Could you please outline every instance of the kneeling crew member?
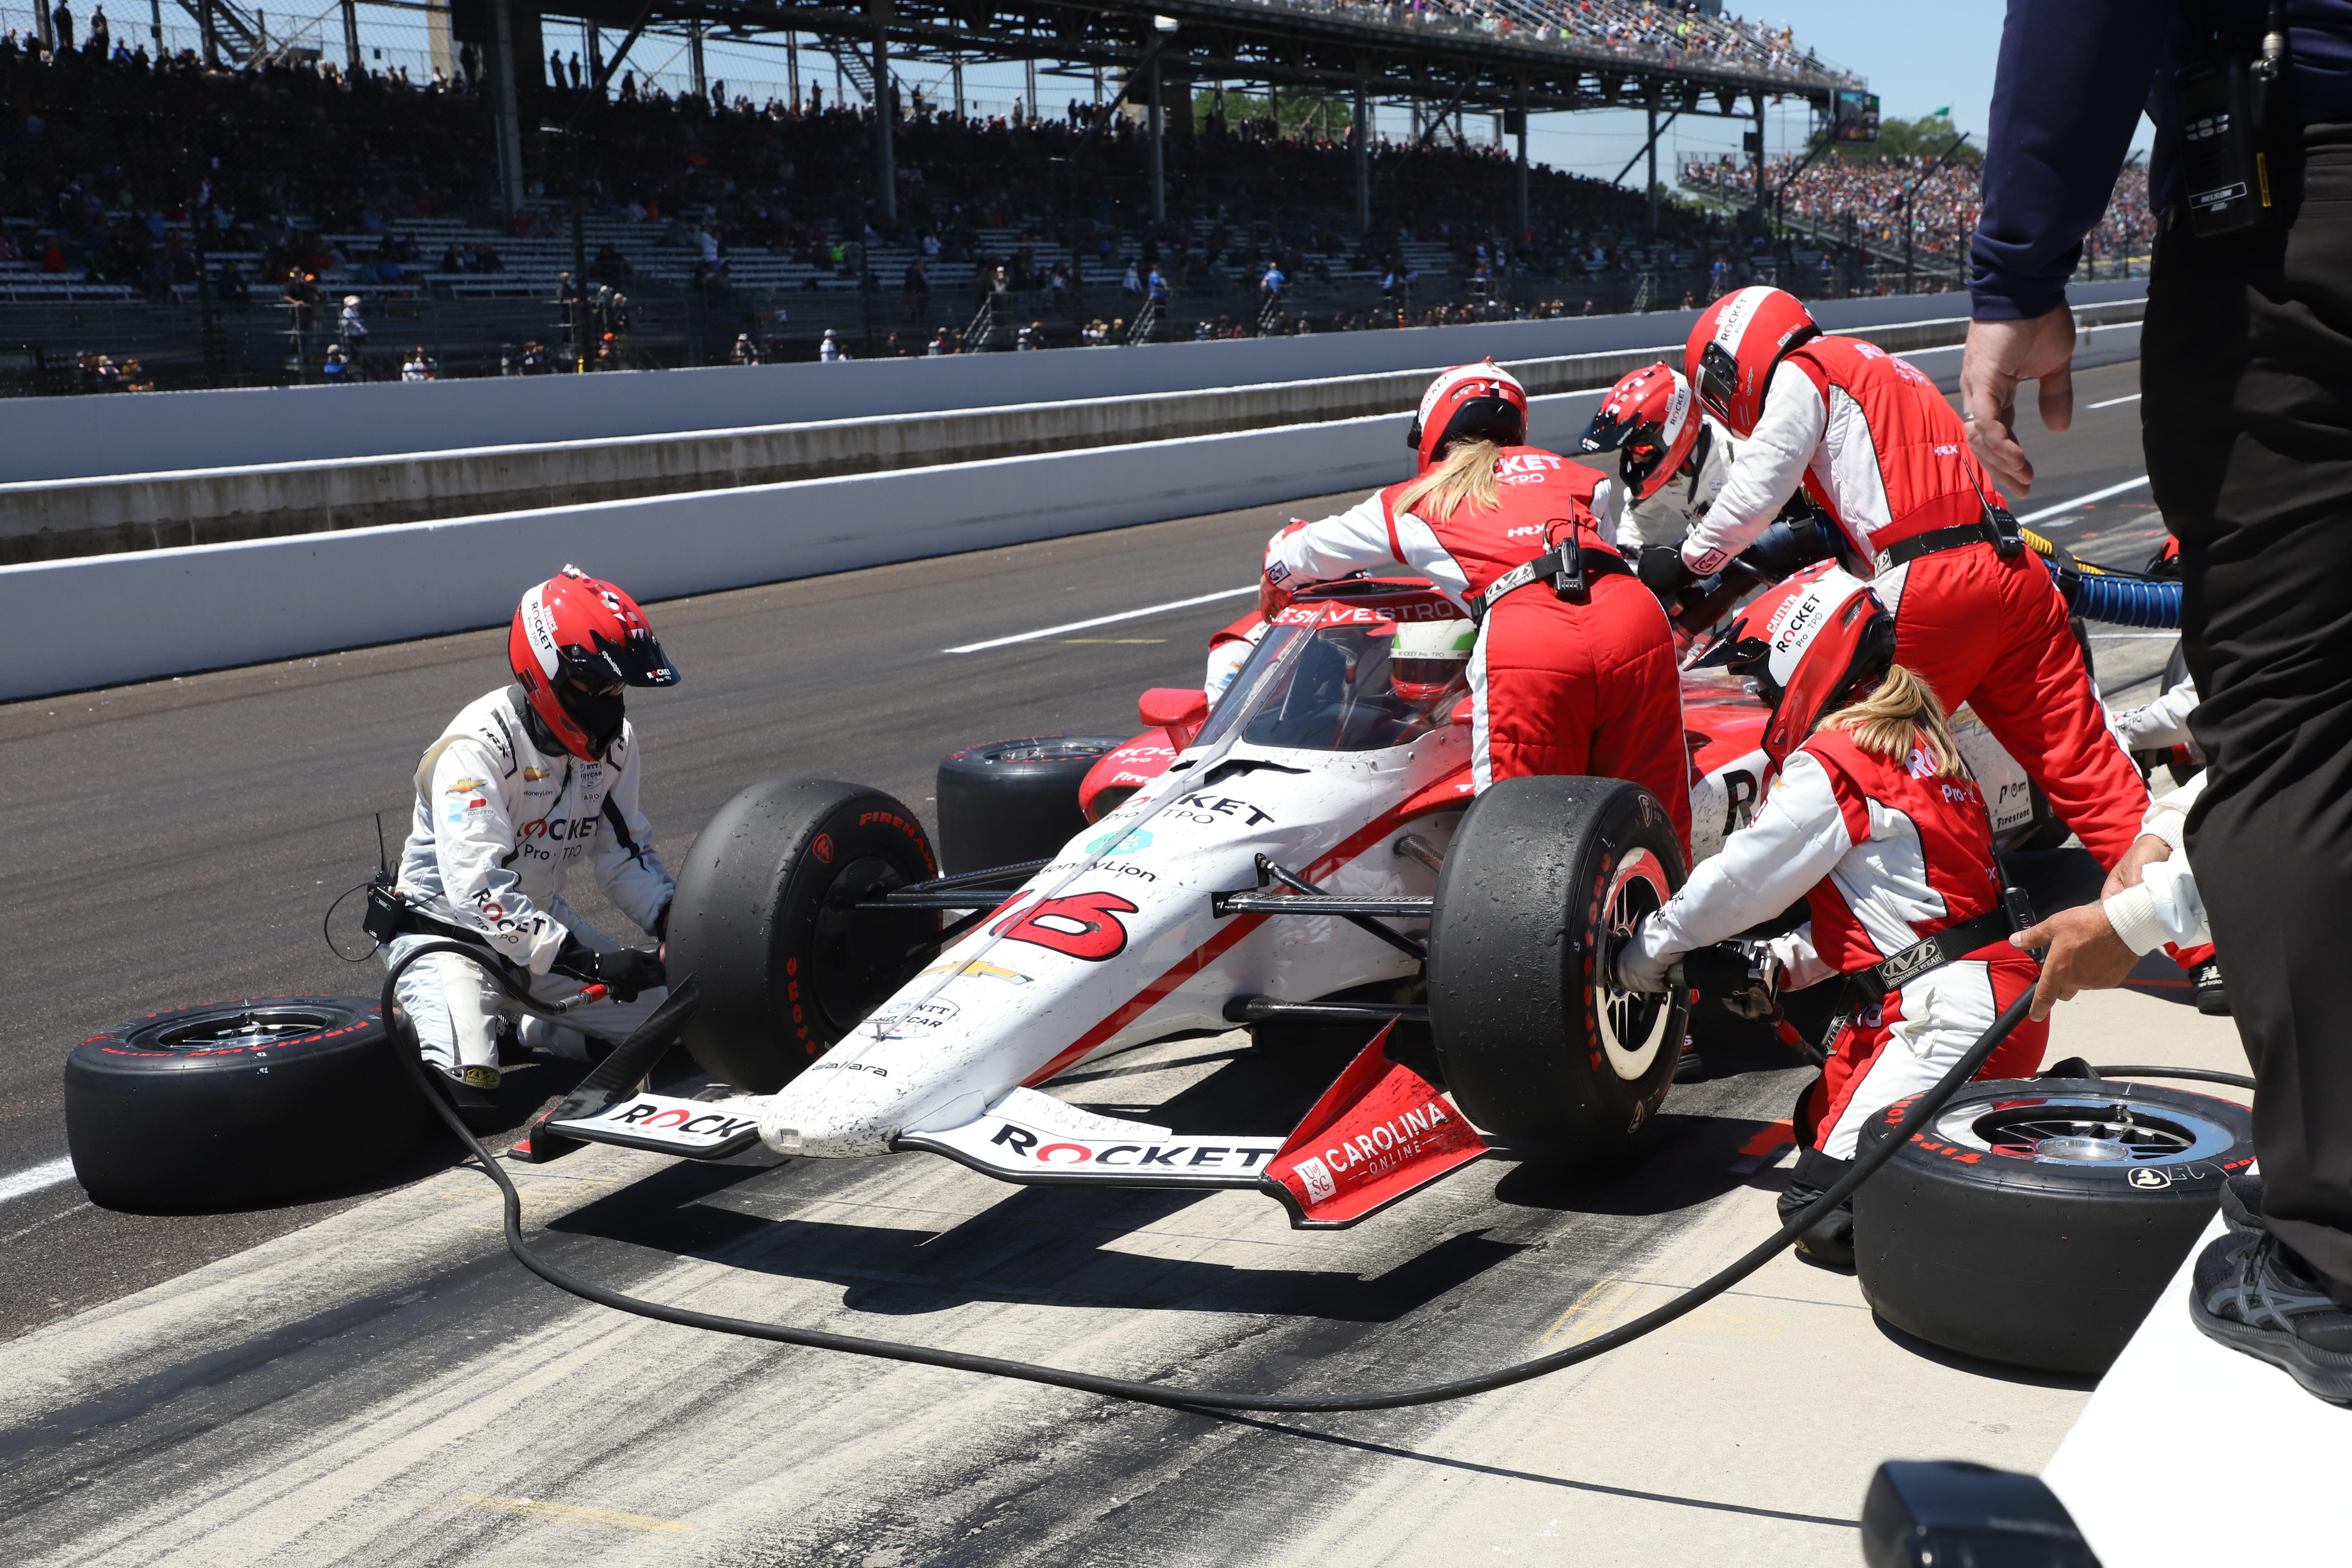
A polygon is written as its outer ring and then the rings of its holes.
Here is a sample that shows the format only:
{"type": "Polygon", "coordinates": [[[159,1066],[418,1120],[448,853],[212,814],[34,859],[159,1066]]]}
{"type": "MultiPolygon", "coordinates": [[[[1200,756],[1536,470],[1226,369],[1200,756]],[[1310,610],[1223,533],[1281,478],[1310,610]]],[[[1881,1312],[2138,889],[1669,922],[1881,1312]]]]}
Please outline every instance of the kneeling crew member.
{"type": "Polygon", "coordinates": [[[1600,476],[1555,454],[1526,445],[1527,396],[1517,380],[1490,362],[1447,370],[1428,389],[1408,437],[1419,458],[1419,475],[1333,517],[1288,526],[1267,544],[1259,609],[1271,618],[1298,588],[1392,564],[1426,579],[1481,624],[1467,674],[1474,702],[1473,779],[1477,791],[1517,775],[1600,774],[1645,784],[1664,805],[1688,852],[1689,778],[1674,642],[1663,611],[1601,534],[1590,507],[1600,476]]]}
{"type": "MultiPolygon", "coordinates": [[[[509,662],[517,682],[469,703],[424,754],[415,771],[416,809],[394,886],[422,917],[388,946],[388,963],[436,937],[476,939],[545,1001],[573,994],[584,981],[607,984],[610,996],[568,1016],[570,1027],[524,1016],[518,1043],[578,1058],[586,1055],[585,1035],[614,1043],[627,1037],[667,996],[656,954],[615,943],[572,912],[562,893],[573,861],[587,859],[608,899],[656,939],[663,936],[676,882],[653,852],[651,825],[637,805],[642,771],[635,734],[625,716],[625,688],[675,685],[678,679],[638,605],[620,588],[571,568],[524,595],[509,629],[509,662]]],[[[424,1057],[448,1079],[453,1102],[478,1131],[497,1126],[504,993],[471,961],[435,953],[403,973],[397,1000],[414,1023],[424,1057]]]]}
{"type": "Polygon", "coordinates": [[[2062,599],[2042,562],[2019,543],[2000,496],[1968,447],[1966,426],[1933,383],[1903,361],[1859,339],[1822,335],[1801,303],[1779,289],[1750,287],[1727,295],[1702,314],[1687,342],[1685,370],[1700,402],[1740,442],[1728,478],[1681,545],[1679,567],[1697,578],[1711,575],[1759,537],[1801,485],[1825,510],[1896,618],[1896,660],[1929,683],[1947,711],[1966,702],[2042,789],[2056,812],[2106,868],[2128,850],[2148,800],[2144,782],[2110,731],[2062,599]]]}
{"type": "MultiPolygon", "coordinates": [[[[1675,961],[1769,920],[1801,897],[1810,904],[1810,925],[1771,946],[1791,988],[1841,974],[1849,977],[1825,1071],[1801,1100],[1795,1126],[1802,1152],[1780,1208],[1785,1219],[1844,1174],[1863,1125],[1885,1106],[1935,1084],[2011,1000],[2033,988],[2039,972],[2032,955],[2012,947],[1986,805],[1958,752],[1943,712],[1927,683],[1895,661],[1894,621],[1869,585],[1834,570],[1780,605],[1757,636],[1738,626],[1723,642],[1733,672],[1752,677],[1775,707],[1765,733],[1767,791],[1751,824],[1733,833],[1662,910],[1643,921],[1616,952],[1614,973],[1627,989],[1664,990],[1675,961]]],[[[2025,1076],[2039,1067],[2048,1026],[2032,1022],[2017,1028],[1979,1076],[2025,1076]]],[[[1844,1206],[1800,1238],[1800,1249],[1826,1263],[1852,1262],[1851,1207],[1844,1206]]]]}

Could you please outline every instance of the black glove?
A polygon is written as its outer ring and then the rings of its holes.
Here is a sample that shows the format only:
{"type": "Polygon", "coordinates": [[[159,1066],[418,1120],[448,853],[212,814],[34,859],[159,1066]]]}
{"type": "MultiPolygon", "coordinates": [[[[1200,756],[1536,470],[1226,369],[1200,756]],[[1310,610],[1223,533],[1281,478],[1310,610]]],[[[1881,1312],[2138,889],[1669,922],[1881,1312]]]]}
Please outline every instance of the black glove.
{"type": "Polygon", "coordinates": [[[1641,582],[1662,599],[1666,599],[1696,579],[1683,560],[1678,546],[1653,545],[1643,549],[1637,566],[1637,574],[1641,582]]]}
{"type": "Polygon", "coordinates": [[[562,973],[606,986],[613,998],[625,1003],[635,1001],[642,991],[666,984],[664,964],[655,953],[627,947],[602,952],[590,950],[568,935],[551,967],[562,973]]]}

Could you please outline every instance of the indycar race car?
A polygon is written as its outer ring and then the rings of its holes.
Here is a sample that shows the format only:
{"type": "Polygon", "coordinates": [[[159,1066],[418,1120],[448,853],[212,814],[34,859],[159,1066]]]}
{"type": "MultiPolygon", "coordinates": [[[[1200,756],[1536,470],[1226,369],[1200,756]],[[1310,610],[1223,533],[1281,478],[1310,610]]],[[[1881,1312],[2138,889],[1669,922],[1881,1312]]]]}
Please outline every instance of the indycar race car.
{"type": "MultiPolygon", "coordinates": [[[[927,1150],[1009,1182],[1256,1188],[1284,1204],[1297,1226],[1350,1225],[1500,1143],[1518,1152],[1599,1159],[1624,1147],[1665,1098],[1685,1037],[1689,995],[1620,993],[1608,983],[1602,945],[1670,897],[1685,879],[1684,853],[1658,801],[1630,782],[1590,777],[1512,778],[1472,800],[1466,684],[1411,681],[1393,655],[1402,633],[1461,615],[1424,581],[1349,581],[1308,590],[1278,615],[1213,708],[1202,691],[1150,691],[1139,706],[1148,731],[1100,757],[1078,791],[1086,826],[1046,858],[942,876],[924,826],[895,798],[848,783],[788,778],[751,785],[719,810],[682,864],[668,930],[668,970],[701,991],[684,1041],[707,1071],[749,1093],[712,1104],[588,1085],[534,1118],[521,1157],[549,1159],[581,1138],[714,1159],[746,1149],[763,1130],[776,1148],[823,1158],[927,1150]],[[1038,1088],[1088,1058],[1181,1033],[1284,1023],[1361,1024],[1371,1041],[1286,1137],[1190,1132],[1083,1111],[1038,1088]],[[1444,1088],[1408,1062],[1394,1030],[1425,1023],[1444,1088]]],[[[1763,705],[1736,679],[1695,669],[1685,678],[1696,855],[1711,855],[1754,808],[1762,774],[1763,705]]],[[[2006,840],[2038,827],[2024,773],[1962,711],[1958,727],[2006,840]]]]}

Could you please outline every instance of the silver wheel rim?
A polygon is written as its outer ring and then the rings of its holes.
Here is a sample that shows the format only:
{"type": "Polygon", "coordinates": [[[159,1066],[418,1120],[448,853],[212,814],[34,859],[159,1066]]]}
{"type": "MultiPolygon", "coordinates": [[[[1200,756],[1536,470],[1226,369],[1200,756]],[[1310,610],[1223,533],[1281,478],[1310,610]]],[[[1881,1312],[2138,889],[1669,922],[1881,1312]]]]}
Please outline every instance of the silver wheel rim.
{"type": "Polygon", "coordinates": [[[2103,1095],[2027,1095],[1947,1109],[1936,1121],[1935,1136],[1958,1146],[2045,1164],[2125,1167],[2175,1165],[2218,1159],[2234,1146],[2237,1138],[2225,1125],[2196,1110],[2103,1095]]]}
{"type": "MultiPolygon", "coordinates": [[[[1612,1073],[1622,1081],[1637,1081],[1650,1070],[1664,1045],[1673,1013],[1670,997],[1663,994],[1625,992],[1598,978],[1592,984],[1592,1007],[1604,1058],[1612,1073]]],[[[1612,942],[1624,940],[1641,916],[1660,910],[1670,896],[1663,866],[1650,851],[1635,847],[1617,864],[1604,894],[1601,924],[1612,942]]]]}

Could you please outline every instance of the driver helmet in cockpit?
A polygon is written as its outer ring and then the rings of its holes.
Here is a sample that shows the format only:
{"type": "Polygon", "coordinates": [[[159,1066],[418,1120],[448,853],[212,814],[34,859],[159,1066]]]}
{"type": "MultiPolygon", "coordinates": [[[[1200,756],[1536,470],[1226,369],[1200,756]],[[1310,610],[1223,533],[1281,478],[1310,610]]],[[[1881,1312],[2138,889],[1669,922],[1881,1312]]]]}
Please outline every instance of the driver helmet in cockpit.
{"type": "Polygon", "coordinates": [[[1418,707],[1440,700],[1466,673],[1467,662],[1478,631],[1475,624],[1465,619],[1400,622],[1390,653],[1391,686],[1400,698],[1418,707]]]}

